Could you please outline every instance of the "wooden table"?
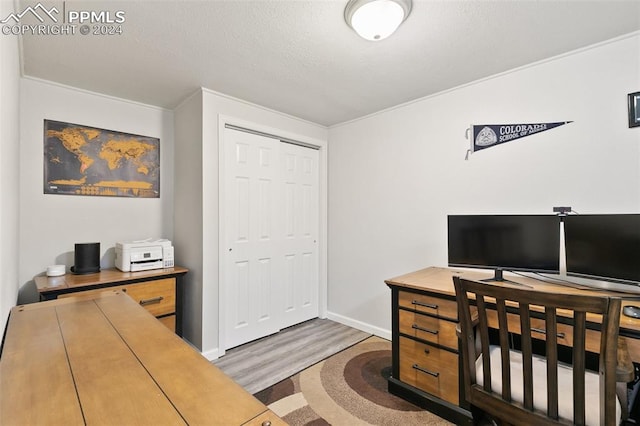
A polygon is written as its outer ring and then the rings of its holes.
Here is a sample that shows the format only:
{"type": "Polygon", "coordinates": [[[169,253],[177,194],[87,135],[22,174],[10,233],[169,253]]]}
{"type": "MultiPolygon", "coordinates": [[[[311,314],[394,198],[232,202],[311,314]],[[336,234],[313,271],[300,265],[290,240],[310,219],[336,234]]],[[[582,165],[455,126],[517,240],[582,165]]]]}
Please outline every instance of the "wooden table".
{"type": "Polygon", "coordinates": [[[0,425],[162,425],[166,424],[215,425],[279,425],[286,424],[260,402],[233,381],[124,293],[97,294],[93,299],[68,298],[14,307],[10,314],[0,360],[0,425]]]}

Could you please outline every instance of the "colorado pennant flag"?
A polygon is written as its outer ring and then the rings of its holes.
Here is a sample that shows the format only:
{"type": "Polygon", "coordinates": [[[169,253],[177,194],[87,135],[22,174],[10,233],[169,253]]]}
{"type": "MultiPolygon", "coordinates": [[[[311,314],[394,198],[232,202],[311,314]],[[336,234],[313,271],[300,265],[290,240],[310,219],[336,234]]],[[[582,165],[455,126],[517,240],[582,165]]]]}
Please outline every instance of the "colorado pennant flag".
{"type": "Polygon", "coordinates": [[[573,121],[566,121],[564,122],[541,123],[529,124],[477,125],[471,125],[471,133],[472,137],[470,153],[471,153],[510,141],[528,136],[558,127],[573,121]]]}

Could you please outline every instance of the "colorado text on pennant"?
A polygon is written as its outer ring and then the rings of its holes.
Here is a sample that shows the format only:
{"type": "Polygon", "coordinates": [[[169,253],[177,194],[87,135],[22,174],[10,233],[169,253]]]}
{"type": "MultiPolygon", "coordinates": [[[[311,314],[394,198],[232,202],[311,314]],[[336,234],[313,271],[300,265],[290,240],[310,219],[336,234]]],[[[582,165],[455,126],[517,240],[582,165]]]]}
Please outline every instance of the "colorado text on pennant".
{"type": "Polygon", "coordinates": [[[472,138],[470,151],[474,152],[517,139],[525,137],[561,126],[573,122],[571,121],[563,122],[541,123],[526,124],[476,125],[471,125],[471,132],[472,138]]]}

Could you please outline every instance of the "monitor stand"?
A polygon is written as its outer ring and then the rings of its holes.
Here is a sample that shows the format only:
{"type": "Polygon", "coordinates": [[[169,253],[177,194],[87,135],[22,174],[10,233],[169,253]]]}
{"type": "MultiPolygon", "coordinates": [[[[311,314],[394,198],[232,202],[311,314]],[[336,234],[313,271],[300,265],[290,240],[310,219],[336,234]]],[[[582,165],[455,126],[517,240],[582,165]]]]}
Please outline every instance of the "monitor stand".
{"type": "Polygon", "coordinates": [[[480,281],[485,282],[505,282],[511,284],[528,287],[531,288],[531,286],[527,285],[517,282],[506,279],[504,279],[503,274],[503,270],[500,268],[495,268],[494,271],[494,277],[480,280],[480,281]]]}

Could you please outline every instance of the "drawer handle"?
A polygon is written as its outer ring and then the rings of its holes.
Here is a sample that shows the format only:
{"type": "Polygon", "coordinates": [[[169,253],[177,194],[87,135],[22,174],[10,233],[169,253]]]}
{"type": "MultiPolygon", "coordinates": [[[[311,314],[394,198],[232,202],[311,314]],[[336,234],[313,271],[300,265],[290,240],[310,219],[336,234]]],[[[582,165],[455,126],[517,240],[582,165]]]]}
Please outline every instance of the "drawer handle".
{"type": "Polygon", "coordinates": [[[425,303],[417,300],[413,300],[412,303],[414,305],[425,307],[433,309],[438,309],[438,305],[425,303]]]}
{"type": "Polygon", "coordinates": [[[439,372],[433,372],[429,370],[425,369],[421,367],[417,364],[415,364],[411,367],[417,370],[430,375],[437,378],[438,376],[439,378],[439,372]]]}
{"type": "Polygon", "coordinates": [[[412,328],[417,330],[426,332],[434,335],[438,335],[439,333],[439,331],[438,330],[434,330],[421,327],[416,324],[414,324],[413,323],[412,328]]]}
{"type": "MultiPolygon", "coordinates": [[[[542,334],[546,334],[546,330],[538,328],[531,328],[531,331],[536,332],[542,334]]],[[[560,332],[556,334],[558,338],[563,338],[565,337],[565,333],[564,332],[560,332]]]]}
{"type": "Polygon", "coordinates": [[[151,304],[159,303],[164,299],[162,296],[158,296],[153,298],[140,300],[139,304],[143,306],[151,304]]]}

